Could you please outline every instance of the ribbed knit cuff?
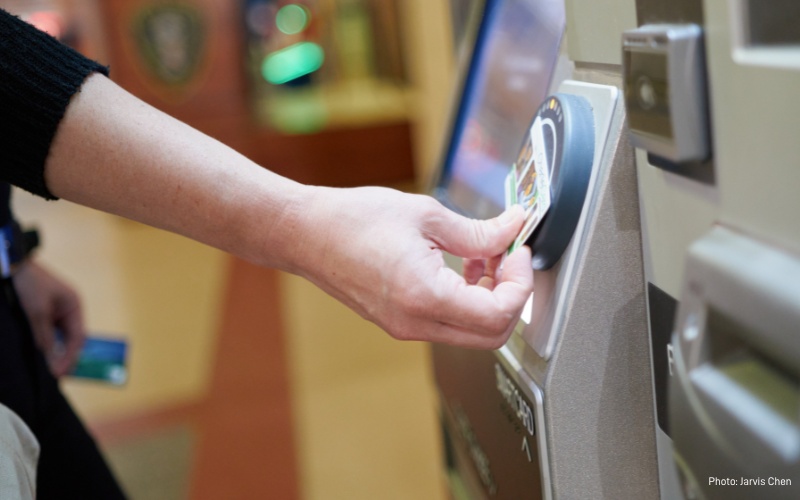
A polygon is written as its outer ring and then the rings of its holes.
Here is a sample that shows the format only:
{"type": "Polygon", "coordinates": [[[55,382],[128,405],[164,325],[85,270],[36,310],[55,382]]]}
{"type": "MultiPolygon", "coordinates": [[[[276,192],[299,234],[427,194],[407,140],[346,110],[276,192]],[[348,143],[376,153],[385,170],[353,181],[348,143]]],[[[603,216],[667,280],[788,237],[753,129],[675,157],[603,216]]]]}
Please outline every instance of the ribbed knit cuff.
{"type": "Polygon", "coordinates": [[[82,83],[91,72],[99,72],[108,76],[108,68],[88,59],[50,36],[8,13],[0,9],[0,175],[5,181],[48,199],[56,199],[45,185],[44,174],[45,162],[59,123],[63,117],[72,95],[79,90],[82,83]]]}

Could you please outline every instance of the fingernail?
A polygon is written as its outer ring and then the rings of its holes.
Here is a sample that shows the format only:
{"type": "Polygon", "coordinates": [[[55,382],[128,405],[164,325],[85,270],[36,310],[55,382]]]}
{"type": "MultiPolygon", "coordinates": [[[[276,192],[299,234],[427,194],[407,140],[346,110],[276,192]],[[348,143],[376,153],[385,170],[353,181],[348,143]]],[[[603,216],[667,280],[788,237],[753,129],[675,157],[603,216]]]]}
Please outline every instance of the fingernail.
{"type": "Polygon", "coordinates": [[[518,216],[522,210],[522,206],[515,204],[509,208],[498,217],[498,222],[502,225],[506,225],[510,224],[515,221],[518,216]]]}

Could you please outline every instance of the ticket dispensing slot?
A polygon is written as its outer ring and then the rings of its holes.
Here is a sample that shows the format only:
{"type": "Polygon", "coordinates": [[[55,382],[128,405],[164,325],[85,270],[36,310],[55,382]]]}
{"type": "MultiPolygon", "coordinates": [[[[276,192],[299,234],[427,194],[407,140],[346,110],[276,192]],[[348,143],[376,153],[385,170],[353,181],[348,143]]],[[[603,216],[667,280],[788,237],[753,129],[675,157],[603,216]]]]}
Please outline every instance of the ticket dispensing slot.
{"type": "Polygon", "coordinates": [[[683,293],[673,336],[674,361],[670,390],[670,419],[678,468],[687,498],[694,498],[701,492],[705,498],[753,497],[761,493],[772,498],[796,498],[800,489],[800,337],[797,332],[800,321],[800,259],[723,228],[717,228],[690,248],[683,293]],[[740,488],[721,488],[714,478],[725,481],[740,488]],[[744,478],[755,478],[755,483],[744,483],[744,478]],[[768,488],[758,493],[757,487],[768,488]]]}

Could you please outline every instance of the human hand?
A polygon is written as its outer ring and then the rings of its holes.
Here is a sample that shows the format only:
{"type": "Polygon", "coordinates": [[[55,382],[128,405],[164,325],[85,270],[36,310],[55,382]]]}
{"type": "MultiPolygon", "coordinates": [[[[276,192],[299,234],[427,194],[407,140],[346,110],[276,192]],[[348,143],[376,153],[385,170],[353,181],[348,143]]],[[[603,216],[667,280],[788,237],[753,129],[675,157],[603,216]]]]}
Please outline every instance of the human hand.
{"type": "Polygon", "coordinates": [[[314,188],[303,207],[299,228],[312,228],[302,231],[306,238],[293,246],[293,271],[306,277],[327,292],[398,339],[431,341],[474,348],[491,349],[501,347],[510,335],[533,288],[530,249],[523,247],[507,258],[499,270],[500,258],[521,229],[524,217],[521,209],[514,209],[495,219],[484,221],[469,220],[447,209],[431,197],[378,188],[335,189],[314,188]],[[466,258],[464,278],[444,264],[443,252],[466,258]]]}
{"type": "Polygon", "coordinates": [[[75,364],[86,337],[80,300],[75,290],[37,263],[29,260],[23,263],[14,276],[14,282],[21,305],[27,316],[36,342],[45,355],[51,372],[57,378],[66,374],[75,364]],[[56,341],[56,330],[61,332],[63,345],[56,341]]]}
{"type": "Polygon", "coordinates": [[[378,188],[336,189],[304,186],[269,171],[223,145],[133,97],[104,76],[90,76],[72,99],[51,147],[45,169],[46,186],[55,196],[187,236],[261,265],[275,267],[302,275],[395,337],[441,342],[479,348],[495,348],[506,341],[533,287],[529,249],[522,248],[506,259],[500,272],[493,272],[498,260],[520,230],[524,218],[518,209],[505,220],[475,222],[454,214],[429,197],[378,188]],[[444,265],[443,251],[468,259],[468,281],[444,265]]]}

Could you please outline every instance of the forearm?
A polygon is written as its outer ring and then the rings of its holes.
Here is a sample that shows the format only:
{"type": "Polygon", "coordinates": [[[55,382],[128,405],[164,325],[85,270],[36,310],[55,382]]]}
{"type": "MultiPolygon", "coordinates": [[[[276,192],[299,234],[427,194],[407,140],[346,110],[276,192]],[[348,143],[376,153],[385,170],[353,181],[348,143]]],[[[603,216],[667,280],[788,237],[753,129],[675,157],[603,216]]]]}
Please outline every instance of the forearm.
{"type": "Polygon", "coordinates": [[[75,94],[59,127],[46,162],[45,179],[50,192],[61,198],[181,234],[264,265],[292,270],[290,244],[299,229],[295,216],[309,188],[277,175],[257,165],[228,147],[133,97],[101,75],[95,74],[85,80],[80,92],[75,94]]]}
{"type": "Polygon", "coordinates": [[[74,95],[58,128],[45,166],[44,179],[50,192],[56,196],[181,234],[260,264],[300,274],[397,338],[428,340],[481,348],[496,348],[507,339],[532,288],[529,250],[517,251],[505,261],[503,272],[494,272],[495,266],[484,266],[484,276],[471,283],[444,266],[442,251],[474,259],[500,258],[524,223],[521,208],[491,221],[470,221],[448,210],[431,198],[382,188],[336,189],[304,186],[274,174],[218,142],[143,103],[100,75],[88,77],[79,93],[74,95]]]}

